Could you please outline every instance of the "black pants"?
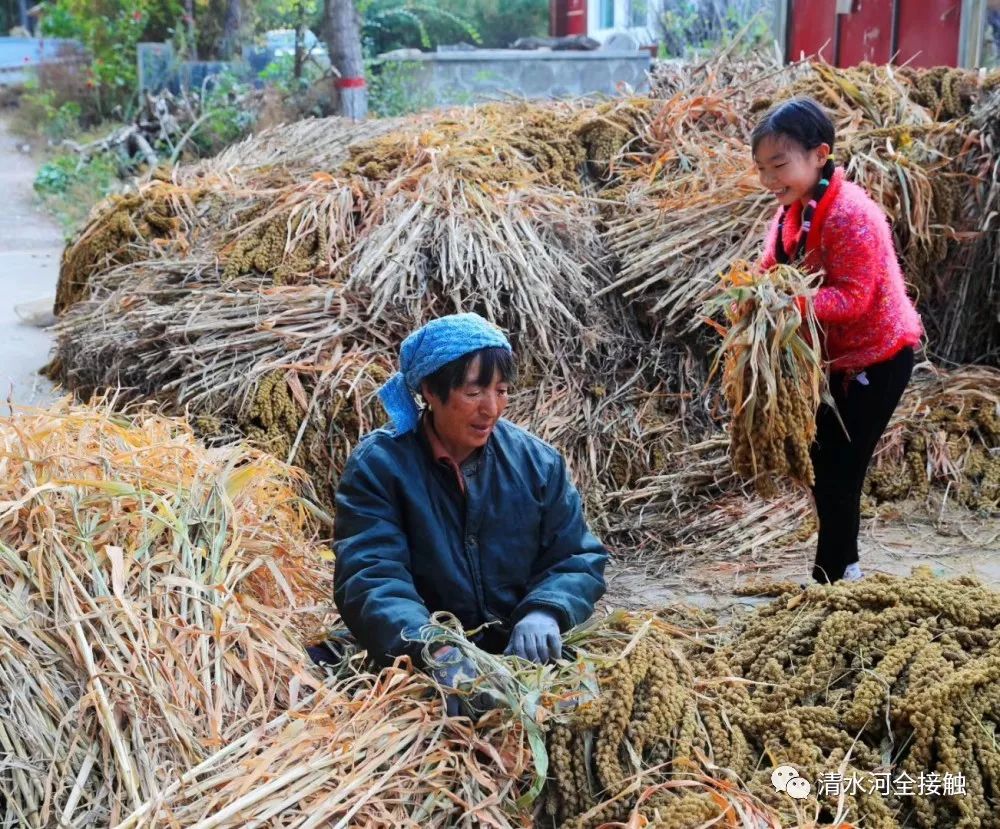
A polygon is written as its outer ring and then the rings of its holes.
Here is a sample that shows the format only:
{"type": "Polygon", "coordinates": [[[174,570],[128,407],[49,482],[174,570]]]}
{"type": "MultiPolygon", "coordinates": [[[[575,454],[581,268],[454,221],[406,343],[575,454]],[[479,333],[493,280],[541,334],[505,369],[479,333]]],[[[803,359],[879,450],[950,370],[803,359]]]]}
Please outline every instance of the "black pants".
{"type": "Polygon", "coordinates": [[[822,583],[837,581],[842,577],[847,566],[858,561],[858,542],[862,488],[870,460],[912,374],[914,359],[913,349],[907,346],[893,358],[870,366],[857,376],[848,376],[845,389],[845,374],[831,372],[831,391],[844,426],[828,405],[822,404],[817,413],[817,436],[810,450],[816,480],[813,487],[818,519],[818,541],[813,578],[822,583]]]}

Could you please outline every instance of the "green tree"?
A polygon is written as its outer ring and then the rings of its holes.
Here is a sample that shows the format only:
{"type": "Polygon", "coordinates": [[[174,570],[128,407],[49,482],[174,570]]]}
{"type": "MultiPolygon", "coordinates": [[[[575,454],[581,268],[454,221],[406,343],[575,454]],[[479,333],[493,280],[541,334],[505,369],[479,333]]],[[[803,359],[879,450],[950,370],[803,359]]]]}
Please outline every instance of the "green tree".
{"type": "Polygon", "coordinates": [[[489,48],[505,48],[521,37],[548,35],[549,29],[549,0],[440,0],[438,5],[467,20],[481,34],[481,46],[489,48]]]}
{"type": "Polygon", "coordinates": [[[770,23],[773,6],[772,0],[664,0],[661,22],[662,48],[664,56],[681,57],[694,53],[709,51],[729,42],[748,25],[742,42],[744,49],[753,50],[767,42],[770,37],[770,23]]]}
{"type": "Polygon", "coordinates": [[[88,102],[101,117],[107,117],[114,108],[125,106],[132,100],[136,86],[136,44],[143,40],[153,40],[171,34],[173,21],[180,17],[180,7],[176,0],[57,0],[47,7],[42,18],[42,33],[47,36],[78,39],[90,53],[91,61],[86,73],[85,85],[94,100],[88,102]]]}
{"type": "Polygon", "coordinates": [[[274,0],[274,2],[256,3],[251,13],[254,30],[260,33],[275,29],[295,28],[297,23],[301,21],[303,25],[318,34],[323,20],[323,3],[318,0],[274,0]]]}
{"type": "Polygon", "coordinates": [[[357,7],[362,19],[362,36],[366,54],[372,56],[400,48],[432,49],[439,44],[462,40],[478,43],[480,39],[479,33],[463,13],[448,9],[445,2],[422,2],[418,0],[358,0],[357,7]]]}

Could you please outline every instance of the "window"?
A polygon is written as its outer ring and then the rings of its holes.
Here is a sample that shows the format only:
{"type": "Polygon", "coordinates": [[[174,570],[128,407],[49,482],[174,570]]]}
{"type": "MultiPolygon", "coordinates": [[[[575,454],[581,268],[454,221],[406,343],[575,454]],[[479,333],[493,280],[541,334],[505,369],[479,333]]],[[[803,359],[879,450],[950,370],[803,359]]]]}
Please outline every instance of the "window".
{"type": "Polygon", "coordinates": [[[982,65],[989,67],[995,67],[1000,65],[1000,2],[991,1],[987,8],[987,24],[985,28],[984,47],[982,53],[982,65]]]}
{"type": "Polygon", "coordinates": [[[629,26],[634,27],[647,27],[649,24],[649,4],[648,0],[631,0],[629,10],[629,26]]]}
{"type": "Polygon", "coordinates": [[[605,29],[612,29],[615,25],[615,0],[599,0],[600,4],[599,9],[599,27],[605,29]]]}

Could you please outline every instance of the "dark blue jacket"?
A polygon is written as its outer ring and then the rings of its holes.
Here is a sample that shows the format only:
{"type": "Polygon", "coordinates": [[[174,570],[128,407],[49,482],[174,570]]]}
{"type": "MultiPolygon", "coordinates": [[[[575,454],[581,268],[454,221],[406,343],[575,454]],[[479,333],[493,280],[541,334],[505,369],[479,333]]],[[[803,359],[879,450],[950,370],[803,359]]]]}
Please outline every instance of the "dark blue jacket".
{"type": "Polygon", "coordinates": [[[569,480],[564,459],[552,446],[502,418],[479,456],[475,472],[466,475],[467,497],[462,495],[453,471],[436,461],[420,428],[397,438],[387,427],[365,436],[349,457],[336,493],[335,530],[335,602],[347,627],[376,663],[383,665],[405,653],[420,665],[420,644],[404,642],[403,631],[413,638],[432,612],[449,610],[467,630],[498,620],[478,643],[487,650],[500,651],[506,644],[512,625],[533,608],[553,611],[563,631],[586,620],[606,588],[603,574],[608,552],[586,526],[579,494],[569,480]]]}

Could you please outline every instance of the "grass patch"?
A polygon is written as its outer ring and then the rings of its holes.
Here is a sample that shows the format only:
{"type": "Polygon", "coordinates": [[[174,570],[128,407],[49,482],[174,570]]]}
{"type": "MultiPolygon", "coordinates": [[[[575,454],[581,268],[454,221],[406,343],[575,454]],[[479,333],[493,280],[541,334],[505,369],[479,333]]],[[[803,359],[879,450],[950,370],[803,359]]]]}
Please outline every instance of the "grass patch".
{"type": "Polygon", "coordinates": [[[86,220],[93,206],[110,194],[123,190],[122,171],[117,158],[107,153],[97,154],[85,159],[73,152],[56,152],[39,168],[34,181],[34,188],[44,209],[57,220],[65,237],[69,240],[86,220]]]}

